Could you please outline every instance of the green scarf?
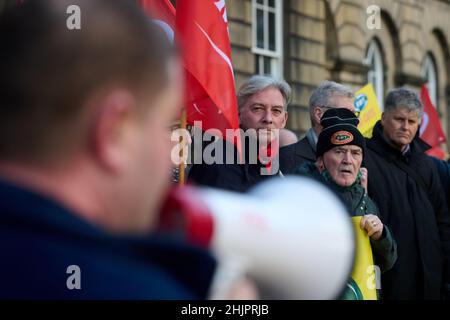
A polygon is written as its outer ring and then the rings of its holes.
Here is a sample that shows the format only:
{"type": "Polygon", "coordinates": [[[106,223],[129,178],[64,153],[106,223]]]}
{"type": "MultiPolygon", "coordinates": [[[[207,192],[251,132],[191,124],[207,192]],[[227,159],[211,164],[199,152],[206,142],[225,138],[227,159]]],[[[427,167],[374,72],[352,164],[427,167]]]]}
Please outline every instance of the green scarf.
{"type": "Polygon", "coordinates": [[[328,171],[329,170],[324,170],[321,175],[325,181],[331,184],[336,188],[339,190],[346,191],[348,191],[354,188],[356,184],[357,185],[360,184],[361,178],[362,177],[361,172],[358,172],[357,176],[354,183],[352,185],[344,187],[337,184],[333,179],[328,171]]]}

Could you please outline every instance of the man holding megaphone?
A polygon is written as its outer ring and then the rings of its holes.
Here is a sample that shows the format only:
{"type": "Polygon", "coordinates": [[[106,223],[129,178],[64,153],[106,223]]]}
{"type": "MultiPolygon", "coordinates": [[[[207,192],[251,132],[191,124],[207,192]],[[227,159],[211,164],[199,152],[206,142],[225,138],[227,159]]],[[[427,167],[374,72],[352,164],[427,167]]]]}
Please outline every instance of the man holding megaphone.
{"type": "MultiPolygon", "coordinates": [[[[171,46],[133,1],[121,0],[25,1],[4,10],[0,19],[0,36],[4,45],[0,53],[0,196],[0,299],[199,299],[228,297],[235,281],[232,274],[248,273],[255,281],[263,294],[268,293],[281,298],[332,298],[339,294],[350,270],[353,252],[353,236],[343,208],[335,197],[315,182],[295,179],[261,186],[248,197],[210,190],[183,190],[198,207],[190,216],[203,214],[198,223],[190,222],[182,229],[194,243],[155,233],[161,206],[169,188],[170,148],[167,128],[179,111],[181,87],[179,64],[171,46]],[[66,8],[73,5],[83,8],[82,29],[66,30],[66,8]]],[[[189,209],[188,201],[164,213],[163,217],[189,209]]],[[[172,197],[171,206],[178,203],[172,197]]]]}
{"type": "Polygon", "coordinates": [[[354,245],[353,230],[346,210],[339,199],[326,187],[310,178],[302,177],[273,178],[254,188],[246,195],[211,189],[194,189],[190,187],[184,187],[172,193],[170,199],[166,204],[161,219],[161,225],[164,230],[172,230],[177,235],[184,234],[187,240],[210,249],[219,262],[215,280],[210,289],[209,298],[224,299],[230,280],[238,279],[245,274],[253,278],[262,299],[333,299],[339,297],[343,290],[353,265],[354,245]]]}

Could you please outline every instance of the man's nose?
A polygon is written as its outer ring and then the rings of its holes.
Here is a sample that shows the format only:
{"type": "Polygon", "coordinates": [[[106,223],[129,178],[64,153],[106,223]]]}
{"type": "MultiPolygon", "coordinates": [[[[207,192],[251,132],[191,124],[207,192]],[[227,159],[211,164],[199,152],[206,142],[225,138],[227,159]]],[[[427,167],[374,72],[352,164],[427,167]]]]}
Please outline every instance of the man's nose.
{"type": "Polygon", "coordinates": [[[344,155],[343,162],[347,164],[350,163],[351,163],[351,153],[349,152],[345,152],[344,155]]]}
{"type": "Polygon", "coordinates": [[[405,130],[405,131],[409,129],[410,126],[408,121],[406,121],[402,122],[402,124],[401,129],[405,130]]]}
{"type": "Polygon", "coordinates": [[[264,114],[263,122],[270,124],[272,124],[273,120],[272,113],[270,111],[266,111],[264,114]]]}

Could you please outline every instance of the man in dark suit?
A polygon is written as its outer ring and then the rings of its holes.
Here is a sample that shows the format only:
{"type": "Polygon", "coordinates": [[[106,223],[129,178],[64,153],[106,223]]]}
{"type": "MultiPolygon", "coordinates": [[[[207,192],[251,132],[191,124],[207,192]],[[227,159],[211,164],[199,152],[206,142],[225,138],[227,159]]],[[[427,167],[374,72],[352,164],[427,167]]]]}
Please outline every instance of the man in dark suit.
{"type": "Polygon", "coordinates": [[[425,152],[431,147],[419,138],[419,126],[423,113],[423,106],[418,94],[408,88],[396,88],[389,91],[385,99],[384,111],[381,120],[375,125],[372,138],[367,141],[367,154],[365,161],[369,173],[368,186],[368,194],[377,204],[380,210],[380,216],[384,223],[391,228],[398,245],[398,259],[394,268],[385,273],[382,282],[383,298],[388,299],[439,299],[448,294],[450,250],[450,219],[444,194],[437,170],[429,156],[425,152]]]}
{"type": "MultiPolygon", "coordinates": [[[[278,136],[279,130],[285,127],[288,118],[287,107],[291,98],[291,88],[285,81],[276,79],[272,77],[255,75],[242,85],[238,93],[238,102],[243,154],[242,161],[237,156],[237,149],[229,143],[224,143],[222,154],[215,157],[213,164],[208,163],[194,164],[191,169],[189,175],[189,180],[199,185],[219,188],[233,191],[244,192],[258,183],[271,177],[279,174],[278,149],[278,136]],[[271,156],[272,162],[263,161],[261,154],[271,156]],[[228,163],[226,159],[231,159],[233,163],[228,163]],[[265,152],[270,148],[270,152],[265,152]]],[[[215,143],[223,144],[223,139],[215,143]]]]}

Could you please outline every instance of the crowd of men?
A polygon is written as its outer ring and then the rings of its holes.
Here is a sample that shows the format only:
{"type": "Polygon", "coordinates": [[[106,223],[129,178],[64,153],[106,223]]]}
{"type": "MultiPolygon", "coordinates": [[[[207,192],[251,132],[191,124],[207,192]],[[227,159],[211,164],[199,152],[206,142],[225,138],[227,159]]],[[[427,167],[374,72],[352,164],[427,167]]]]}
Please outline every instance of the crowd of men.
{"type": "MultiPolygon", "coordinates": [[[[358,120],[354,113],[353,94],[350,88],[332,81],[325,81],[314,90],[309,101],[311,127],[304,138],[299,141],[280,148],[273,160],[279,161],[278,169],[264,176],[259,169],[265,163],[212,164],[194,165],[189,179],[196,184],[236,191],[245,191],[261,181],[277,175],[301,174],[315,176],[338,188],[334,188],[347,204],[350,215],[362,215],[366,217],[362,225],[371,237],[378,232],[382,242],[378,242],[371,238],[376,260],[383,267],[381,299],[439,299],[448,295],[450,270],[450,216],[447,205],[449,188],[441,183],[436,164],[448,168],[446,163],[428,156],[425,152],[431,147],[419,138],[419,127],[423,113],[423,106],[417,93],[407,88],[395,88],[388,92],[381,120],[375,125],[372,138],[365,140],[356,127],[358,120]],[[325,121],[328,130],[324,130],[324,116],[330,111],[338,111],[329,115],[325,121]]],[[[277,132],[285,127],[286,123],[290,89],[288,83],[266,76],[253,76],[238,91],[239,113],[242,128],[277,132]]]]}
{"type": "MultiPolygon", "coordinates": [[[[176,51],[133,1],[113,0],[48,0],[27,2],[4,10],[0,22],[0,38],[3,44],[0,56],[0,203],[0,298],[49,298],[206,299],[218,263],[208,251],[155,231],[160,207],[170,186],[170,148],[168,127],[178,115],[181,104],[181,73],[176,51]],[[83,8],[82,29],[73,31],[66,28],[66,7],[75,3],[83,8]],[[83,290],[71,290],[68,278],[75,261],[83,269],[83,290]]],[[[435,163],[425,152],[429,147],[418,136],[423,107],[417,93],[407,88],[396,88],[387,93],[382,118],[375,127],[373,137],[367,140],[358,133],[351,88],[326,80],[312,93],[309,103],[311,128],[300,142],[286,131],[279,132],[287,123],[291,89],[287,82],[266,76],[253,76],[242,86],[237,95],[241,127],[246,133],[242,159],[232,155],[233,163],[195,164],[190,169],[189,180],[196,184],[242,192],[267,179],[294,174],[307,174],[321,180],[341,196],[351,215],[363,216],[361,227],[368,233],[377,263],[383,268],[381,299],[442,299],[449,292],[450,218],[447,203],[448,188],[441,183],[435,163]],[[249,146],[256,141],[256,158],[249,146]],[[259,156],[263,148],[268,158],[259,156]]],[[[255,298],[255,293],[243,284],[241,298],[255,298]]],[[[222,156],[235,149],[235,145],[224,143],[222,156]]]]}

